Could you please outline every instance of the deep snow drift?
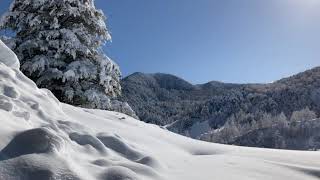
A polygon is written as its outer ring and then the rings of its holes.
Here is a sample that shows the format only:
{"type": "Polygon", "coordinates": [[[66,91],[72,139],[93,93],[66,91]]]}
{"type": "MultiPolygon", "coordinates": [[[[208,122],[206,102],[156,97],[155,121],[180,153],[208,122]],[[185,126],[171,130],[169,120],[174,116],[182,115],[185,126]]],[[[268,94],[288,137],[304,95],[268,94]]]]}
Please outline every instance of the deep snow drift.
{"type": "Polygon", "coordinates": [[[266,179],[279,180],[311,180],[320,179],[320,152],[306,152],[259,149],[213,144],[198,141],[174,134],[157,126],[144,123],[119,113],[99,110],[83,109],[60,103],[49,91],[37,88],[33,82],[27,78],[18,70],[19,64],[14,54],[0,43],[0,115],[1,119],[0,134],[0,180],[44,180],[48,179],[67,180],[182,180],[208,180],[212,179],[227,180],[262,180],[266,179]]]}

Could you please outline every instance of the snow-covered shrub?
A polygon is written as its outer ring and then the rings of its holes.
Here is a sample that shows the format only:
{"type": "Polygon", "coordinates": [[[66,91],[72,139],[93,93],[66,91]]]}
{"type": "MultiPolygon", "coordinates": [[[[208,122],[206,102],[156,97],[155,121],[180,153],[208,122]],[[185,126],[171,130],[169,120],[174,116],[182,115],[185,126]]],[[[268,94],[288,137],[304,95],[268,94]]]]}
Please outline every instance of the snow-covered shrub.
{"type": "Polygon", "coordinates": [[[293,122],[300,121],[308,120],[312,120],[316,118],[317,118],[317,117],[316,113],[312,111],[307,107],[303,109],[298,111],[294,111],[291,116],[290,120],[293,122]]]}
{"type": "Polygon", "coordinates": [[[124,113],[137,119],[139,119],[139,118],[135,113],[127,102],[122,102],[117,100],[113,100],[112,102],[111,100],[111,105],[112,109],[111,110],[124,113]]]}
{"type": "Polygon", "coordinates": [[[19,58],[21,62],[21,70],[34,81],[40,87],[49,89],[62,101],[71,104],[89,108],[111,109],[111,99],[119,95],[121,91],[120,82],[121,73],[118,66],[102,52],[101,46],[112,38],[105,23],[106,18],[103,12],[95,8],[93,0],[14,0],[11,5],[9,11],[2,16],[0,25],[0,29],[8,29],[15,32],[15,36],[12,38],[16,45],[12,48],[19,58]]]}

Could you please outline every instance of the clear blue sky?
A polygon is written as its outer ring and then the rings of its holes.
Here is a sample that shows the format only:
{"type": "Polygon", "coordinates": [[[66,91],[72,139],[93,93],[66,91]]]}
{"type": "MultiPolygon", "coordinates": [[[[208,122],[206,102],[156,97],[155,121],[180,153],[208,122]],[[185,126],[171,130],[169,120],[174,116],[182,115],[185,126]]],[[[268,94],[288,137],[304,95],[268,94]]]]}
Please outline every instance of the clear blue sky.
{"type": "MultiPolygon", "coordinates": [[[[120,66],[124,76],[134,72],[142,72],[151,73],[160,72],[174,74],[194,83],[202,83],[212,80],[241,83],[247,82],[256,83],[270,82],[299,72],[320,65],[320,0],[96,0],[96,7],[102,9],[108,16],[108,24],[112,33],[113,40],[105,49],[110,57],[116,61],[120,66]]],[[[8,4],[9,0],[0,0],[0,13],[8,4]]]]}

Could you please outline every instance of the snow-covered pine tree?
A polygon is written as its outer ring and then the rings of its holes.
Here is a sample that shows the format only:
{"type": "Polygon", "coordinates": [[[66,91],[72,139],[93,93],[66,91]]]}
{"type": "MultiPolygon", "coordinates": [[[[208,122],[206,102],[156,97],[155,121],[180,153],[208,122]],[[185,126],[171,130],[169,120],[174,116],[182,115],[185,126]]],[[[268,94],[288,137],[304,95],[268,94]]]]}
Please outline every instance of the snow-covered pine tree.
{"type": "Polygon", "coordinates": [[[60,100],[67,103],[83,107],[92,108],[109,109],[114,110],[110,99],[119,95],[121,91],[120,82],[120,72],[119,67],[102,52],[101,46],[112,38],[111,37],[105,23],[106,18],[103,12],[95,8],[93,0],[14,0],[8,12],[1,17],[0,28],[16,32],[13,38],[15,46],[11,47],[21,61],[21,70],[34,81],[40,87],[50,89],[56,96],[60,100]]]}

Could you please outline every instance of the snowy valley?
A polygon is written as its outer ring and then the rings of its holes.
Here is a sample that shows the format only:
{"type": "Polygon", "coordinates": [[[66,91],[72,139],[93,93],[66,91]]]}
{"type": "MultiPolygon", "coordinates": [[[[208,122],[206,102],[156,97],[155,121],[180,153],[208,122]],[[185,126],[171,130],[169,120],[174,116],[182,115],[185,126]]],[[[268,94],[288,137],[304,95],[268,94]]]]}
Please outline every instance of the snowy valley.
{"type": "MultiPolygon", "coordinates": [[[[225,76],[237,69],[230,66],[244,66],[245,59],[235,52],[243,52],[243,47],[227,50],[233,43],[227,42],[245,34],[251,35],[241,40],[241,45],[249,39],[255,39],[249,31],[264,31],[255,28],[245,29],[235,37],[225,34],[215,46],[206,43],[210,36],[220,36],[218,31],[199,33],[199,29],[207,30],[206,26],[211,25],[212,17],[224,23],[240,22],[234,19],[224,19],[225,15],[236,17],[241,14],[225,13],[225,9],[230,4],[224,4],[218,8],[223,1],[193,1],[187,2],[163,1],[159,4],[154,2],[138,1],[133,2],[82,0],[5,0],[0,2],[0,62],[0,180],[215,180],[315,180],[320,178],[320,66],[299,74],[267,84],[231,84],[214,81],[204,84],[194,85],[176,76],[159,73],[153,74],[135,73],[123,79],[118,62],[125,75],[140,70],[141,66],[147,66],[142,72],[157,72],[150,66],[159,63],[163,65],[160,70],[170,67],[176,69],[172,73],[182,70],[199,80],[203,69],[197,72],[180,65],[191,63],[194,70],[196,65],[206,66],[210,72],[205,76],[212,77],[212,67],[219,67],[212,60],[220,51],[226,53],[227,57],[221,56],[219,63],[231,58],[232,53],[239,60],[233,65],[226,63],[227,72],[220,72],[225,76]],[[210,15],[214,8],[223,9],[223,15],[210,15]],[[115,49],[109,47],[112,35],[116,43],[111,44],[115,49]],[[163,7],[178,7],[170,9],[163,11],[163,7]],[[109,27],[109,17],[113,28],[115,33],[109,27]],[[215,47],[215,54],[207,47],[215,47]],[[203,19],[194,17],[203,13],[203,19]],[[200,63],[199,59],[206,57],[211,60],[205,59],[200,63]],[[218,48],[227,48],[222,51],[218,48]],[[197,36],[204,35],[202,39],[197,36]],[[187,9],[192,10],[192,15],[187,9]]],[[[221,32],[227,32],[234,29],[229,27],[221,27],[221,32]]],[[[252,27],[262,23],[260,18],[248,27],[252,27]]],[[[270,58],[260,51],[259,57],[270,58]]],[[[279,42],[265,43],[273,47],[279,42]]],[[[291,59],[292,53],[287,51],[287,59],[291,59]]],[[[256,17],[256,13],[248,14],[249,18],[256,17]]],[[[253,55],[252,48],[248,48],[248,54],[253,55]]],[[[266,7],[261,1],[258,7],[266,7]]],[[[304,46],[298,50],[310,49],[304,46]]],[[[274,40],[279,39],[272,34],[274,40]]],[[[271,48],[259,47],[263,50],[271,48]]]]}
{"type": "Polygon", "coordinates": [[[157,180],[184,180],[207,179],[236,180],[242,179],[251,180],[282,180],[286,179],[297,180],[315,180],[320,178],[320,152],[288,151],[251,148],[214,144],[190,139],[170,132],[155,125],[147,124],[120,113],[108,111],[84,109],[61,103],[54,97],[50,91],[43,89],[38,89],[35,84],[18,70],[18,58],[1,42],[0,51],[0,110],[1,124],[0,131],[1,141],[0,180],[42,180],[46,179],[65,180],[157,180]]]}

